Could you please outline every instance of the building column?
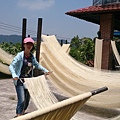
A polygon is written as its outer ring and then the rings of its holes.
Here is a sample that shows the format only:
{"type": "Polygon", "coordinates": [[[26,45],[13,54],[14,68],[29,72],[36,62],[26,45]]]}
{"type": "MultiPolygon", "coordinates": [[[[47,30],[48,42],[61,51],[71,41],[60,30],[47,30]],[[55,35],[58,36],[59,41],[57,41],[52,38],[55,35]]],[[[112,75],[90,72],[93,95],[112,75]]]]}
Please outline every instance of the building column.
{"type": "Polygon", "coordinates": [[[114,25],[114,18],[113,14],[101,14],[100,19],[100,25],[101,37],[103,40],[102,54],[101,69],[105,69],[110,70],[112,69],[112,53],[113,55],[111,45],[111,40],[113,39],[114,25]]]}

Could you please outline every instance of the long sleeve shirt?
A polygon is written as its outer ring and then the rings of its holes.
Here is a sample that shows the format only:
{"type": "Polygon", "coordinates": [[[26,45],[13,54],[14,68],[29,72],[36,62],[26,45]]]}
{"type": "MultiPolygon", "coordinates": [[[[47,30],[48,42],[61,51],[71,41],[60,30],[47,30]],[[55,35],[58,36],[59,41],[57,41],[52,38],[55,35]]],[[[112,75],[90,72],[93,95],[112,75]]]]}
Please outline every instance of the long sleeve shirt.
{"type": "MultiPolygon", "coordinates": [[[[23,64],[24,51],[21,52],[19,52],[14,58],[12,62],[9,67],[9,69],[11,73],[13,78],[18,77],[18,79],[21,73],[21,71],[23,64]]],[[[48,70],[39,64],[33,54],[32,56],[32,65],[36,67],[34,68],[36,68],[43,71],[44,72],[50,72],[48,70]]]]}

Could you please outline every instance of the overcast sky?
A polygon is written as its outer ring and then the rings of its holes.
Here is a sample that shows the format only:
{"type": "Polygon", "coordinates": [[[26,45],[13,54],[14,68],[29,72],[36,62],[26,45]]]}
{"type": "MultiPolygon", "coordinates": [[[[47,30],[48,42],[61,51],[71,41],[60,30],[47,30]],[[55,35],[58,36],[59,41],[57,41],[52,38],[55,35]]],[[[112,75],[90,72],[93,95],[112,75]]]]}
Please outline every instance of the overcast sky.
{"type": "Polygon", "coordinates": [[[88,22],[79,19],[65,14],[67,12],[73,10],[90,6],[92,6],[92,4],[93,0],[0,0],[0,34],[7,35],[15,34],[20,35],[21,35],[22,22],[23,18],[26,18],[27,20],[27,34],[31,34],[31,37],[36,36],[38,22],[38,18],[42,18],[43,20],[42,29],[42,33],[45,34],[53,34],[57,36],[57,38],[62,39],[70,39],[77,35],[81,38],[84,37],[88,37],[93,38],[97,36],[97,31],[99,30],[99,26],[95,24],[88,22]]]}

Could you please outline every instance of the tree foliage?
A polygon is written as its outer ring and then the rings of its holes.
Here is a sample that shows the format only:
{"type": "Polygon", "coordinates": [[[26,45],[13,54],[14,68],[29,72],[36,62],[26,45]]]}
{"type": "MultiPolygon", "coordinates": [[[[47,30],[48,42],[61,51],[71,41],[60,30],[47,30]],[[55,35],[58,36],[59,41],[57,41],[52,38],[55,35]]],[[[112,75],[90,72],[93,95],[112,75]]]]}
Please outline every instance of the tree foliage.
{"type": "Polygon", "coordinates": [[[22,50],[21,48],[21,44],[19,43],[13,44],[12,42],[8,43],[6,42],[2,42],[4,43],[0,44],[0,47],[7,52],[13,55],[15,55],[22,50]]]}
{"type": "Polygon", "coordinates": [[[94,54],[95,48],[94,42],[91,38],[87,38],[85,37],[80,39],[77,35],[76,37],[74,37],[71,41],[70,46],[70,50],[69,54],[74,58],[79,61],[85,64],[88,62],[86,61],[92,60],[93,62],[94,58],[94,54]]]}

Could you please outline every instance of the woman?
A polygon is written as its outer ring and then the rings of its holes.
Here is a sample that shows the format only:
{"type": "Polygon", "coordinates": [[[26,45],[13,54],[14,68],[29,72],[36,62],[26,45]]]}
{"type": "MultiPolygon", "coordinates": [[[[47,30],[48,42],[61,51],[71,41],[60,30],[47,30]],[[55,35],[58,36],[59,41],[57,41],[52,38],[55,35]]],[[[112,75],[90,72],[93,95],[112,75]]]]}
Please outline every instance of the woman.
{"type": "Polygon", "coordinates": [[[29,38],[25,38],[23,42],[24,43],[23,47],[24,45],[24,51],[21,52],[16,55],[13,60],[9,67],[9,69],[12,75],[13,79],[17,94],[18,101],[16,109],[16,115],[17,113],[16,117],[23,115],[29,104],[30,97],[29,93],[24,84],[24,79],[22,78],[29,78],[33,76],[33,66],[34,66],[38,69],[42,70],[47,76],[50,72],[38,63],[36,59],[31,52],[34,47],[34,40],[32,38],[28,37],[29,38]]]}

